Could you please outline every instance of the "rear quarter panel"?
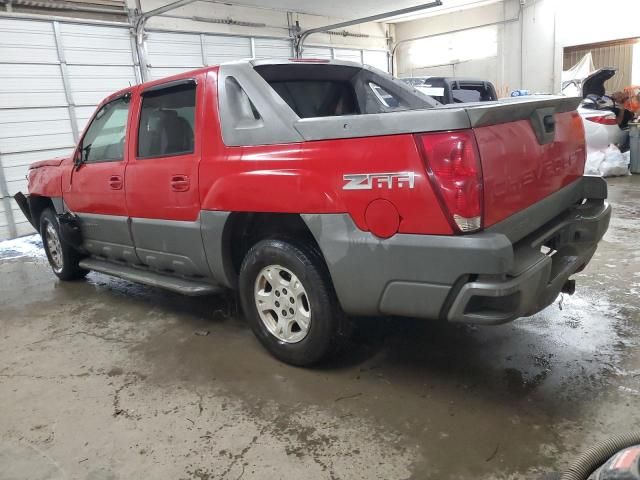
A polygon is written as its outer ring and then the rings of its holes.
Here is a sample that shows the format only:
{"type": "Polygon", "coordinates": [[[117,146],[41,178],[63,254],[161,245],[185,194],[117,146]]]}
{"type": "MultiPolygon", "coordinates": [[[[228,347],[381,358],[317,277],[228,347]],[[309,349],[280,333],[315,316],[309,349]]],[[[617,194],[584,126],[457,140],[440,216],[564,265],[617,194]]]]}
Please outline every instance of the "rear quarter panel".
{"type": "Polygon", "coordinates": [[[365,211],[370,202],[376,199],[385,199],[394,204],[400,216],[399,233],[451,234],[451,229],[430,186],[424,166],[417,150],[413,135],[401,135],[308,142],[296,144],[226,148],[224,155],[204,159],[201,165],[202,207],[206,210],[293,213],[349,213],[358,227],[366,232],[365,211]],[[371,189],[345,190],[344,174],[415,172],[415,185],[412,189],[395,185],[391,188],[375,186],[371,189]]]}

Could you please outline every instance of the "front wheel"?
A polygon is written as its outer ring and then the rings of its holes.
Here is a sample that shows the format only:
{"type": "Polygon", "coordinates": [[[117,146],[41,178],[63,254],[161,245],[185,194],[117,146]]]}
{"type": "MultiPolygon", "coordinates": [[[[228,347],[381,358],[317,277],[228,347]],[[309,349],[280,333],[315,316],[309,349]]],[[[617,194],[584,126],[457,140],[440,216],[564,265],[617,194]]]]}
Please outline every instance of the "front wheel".
{"type": "Polygon", "coordinates": [[[83,278],[87,275],[88,271],[79,267],[80,255],[74,248],[61,238],[59,224],[57,217],[52,209],[48,208],[43,211],[40,221],[40,230],[44,247],[48,260],[55,275],[64,280],[73,280],[83,278]]]}
{"type": "Polygon", "coordinates": [[[294,244],[287,241],[270,239],[260,241],[249,250],[242,264],[239,277],[240,295],[243,309],[252,329],[262,344],[277,358],[292,365],[307,366],[318,362],[326,358],[344,343],[347,329],[346,319],[338,304],[328,272],[320,255],[314,248],[302,243],[294,244]]]}

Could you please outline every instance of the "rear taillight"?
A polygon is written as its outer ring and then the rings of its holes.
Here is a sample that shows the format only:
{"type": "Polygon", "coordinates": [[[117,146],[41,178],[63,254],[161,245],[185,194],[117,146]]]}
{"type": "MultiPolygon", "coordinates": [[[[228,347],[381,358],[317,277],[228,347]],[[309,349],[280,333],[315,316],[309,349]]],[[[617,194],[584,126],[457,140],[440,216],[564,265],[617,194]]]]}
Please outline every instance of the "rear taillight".
{"type": "Polygon", "coordinates": [[[617,124],[617,120],[614,116],[608,115],[601,115],[603,116],[599,116],[585,117],[585,119],[591,122],[607,125],[615,125],[617,124]]]}
{"type": "Polygon", "coordinates": [[[454,230],[464,233],[476,231],[482,228],[483,196],[483,184],[481,166],[475,138],[471,131],[457,131],[444,133],[415,135],[417,146],[423,157],[428,175],[436,193],[443,207],[450,218],[450,222],[454,230]]]}

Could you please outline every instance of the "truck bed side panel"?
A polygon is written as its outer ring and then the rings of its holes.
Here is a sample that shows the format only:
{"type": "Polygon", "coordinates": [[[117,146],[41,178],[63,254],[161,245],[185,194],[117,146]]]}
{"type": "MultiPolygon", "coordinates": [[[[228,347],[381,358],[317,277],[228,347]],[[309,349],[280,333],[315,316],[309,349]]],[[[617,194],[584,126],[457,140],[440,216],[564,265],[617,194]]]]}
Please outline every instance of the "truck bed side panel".
{"type": "Polygon", "coordinates": [[[371,201],[378,199],[388,200],[396,207],[400,218],[399,232],[447,235],[452,233],[426,175],[426,171],[412,134],[318,141],[272,146],[228,147],[223,161],[204,157],[201,164],[201,181],[202,209],[207,210],[296,213],[349,213],[356,224],[362,231],[368,231],[364,213],[371,201]],[[344,175],[407,173],[414,173],[414,183],[410,185],[395,178],[390,184],[372,178],[367,188],[357,189],[344,188],[349,184],[344,175]]]}

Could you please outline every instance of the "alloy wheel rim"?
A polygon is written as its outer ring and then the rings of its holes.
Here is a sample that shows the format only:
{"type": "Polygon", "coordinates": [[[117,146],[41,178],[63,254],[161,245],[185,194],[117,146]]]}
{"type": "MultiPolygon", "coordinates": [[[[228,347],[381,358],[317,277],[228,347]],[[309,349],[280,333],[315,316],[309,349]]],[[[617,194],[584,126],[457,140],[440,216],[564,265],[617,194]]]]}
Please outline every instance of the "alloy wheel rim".
{"type": "Polygon", "coordinates": [[[50,258],[53,270],[58,274],[63,268],[63,257],[61,243],[57,232],[51,222],[48,222],[45,231],[46,243],[50,258]]]}
{"type": "Polygon", "coordinates": [[[259,273],[256,279],[254,291],[254,297],[257,310],[262,322],[269,332],[279,340],[286,343],[296,343],[302,341],[308,334],[311,323],[311,306],[305,289],[302,283],[295,274],[288,269],[279,265],[270,265],[263,268],[259,273]]]}

